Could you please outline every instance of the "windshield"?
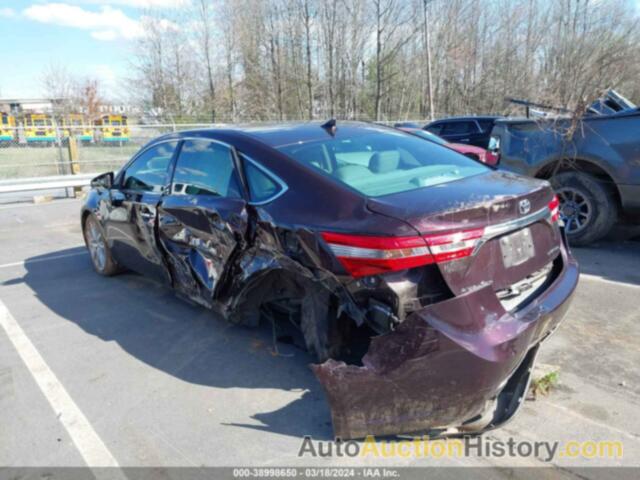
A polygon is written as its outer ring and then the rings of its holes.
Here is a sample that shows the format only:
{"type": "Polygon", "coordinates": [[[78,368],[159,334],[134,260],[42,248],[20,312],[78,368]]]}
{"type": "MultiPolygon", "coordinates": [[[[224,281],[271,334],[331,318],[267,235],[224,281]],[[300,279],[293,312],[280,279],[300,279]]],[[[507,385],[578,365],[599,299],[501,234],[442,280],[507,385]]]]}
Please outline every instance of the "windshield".
{"type": "Polygon", "coordinates": [[[301,144],[295,144],[279,147],[279,150],[299,162],[312,168],[317,169],[367,196],[376,197],[440,184],[483,173],[488,171],[487,167],[449,149],[405,133],[381,132],[343,138],[334,138],[301,144]]]}
{"type": "Polygon", "coordinates": [[[120,120],[111,120],[111,125],[114,126],[120,126],[121,124],[120,120]]]}

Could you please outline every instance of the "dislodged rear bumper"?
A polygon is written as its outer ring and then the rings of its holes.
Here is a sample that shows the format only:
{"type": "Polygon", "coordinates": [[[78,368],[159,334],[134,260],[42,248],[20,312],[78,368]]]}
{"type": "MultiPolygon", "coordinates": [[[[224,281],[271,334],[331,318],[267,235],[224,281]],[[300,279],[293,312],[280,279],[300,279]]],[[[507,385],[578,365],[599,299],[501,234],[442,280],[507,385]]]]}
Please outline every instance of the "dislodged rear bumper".
{"type": "Polygon", "coordinates": [[[485,418],[489,409],[489,419],[479,430],[495,427],[508,420],[515,412],[524,392],[539,342],[556,328],[568,309],[579,275],[577,264],[563,247],[562,254],[564,264],[562,270],[546,291],[525,308],[514,314],[506,312],[490,286],[430,306],[411,315],[393,332],[374,338],[360,367],[333,360],[311,367],[324,388],[330,404],[335,436],[343,438],[361,438],[367,435],[386,435],[455,427],[464,429],[480,417],[485,418]],[[506,402],[500,395],[508,390],[509,398],[506,402]]]}

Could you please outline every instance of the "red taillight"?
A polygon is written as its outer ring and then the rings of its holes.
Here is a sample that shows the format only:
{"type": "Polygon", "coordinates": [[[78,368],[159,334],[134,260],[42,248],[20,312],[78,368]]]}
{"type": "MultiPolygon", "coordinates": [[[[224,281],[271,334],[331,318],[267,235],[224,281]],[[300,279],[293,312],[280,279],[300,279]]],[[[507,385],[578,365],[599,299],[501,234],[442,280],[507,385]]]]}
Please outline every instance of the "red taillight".
{"type": "Polygon", "coordinates": [[[394,237],[360,236],[327,232],[323,232],[322,237],[329,245],[332,251],[350,274],[354,277],[358,277],[405,269],[433,263],[433,259],[424,239],[420,236],[404,237],[394,237]]]}
{"type": "Polygon", "coordinates": [[[549,202],[548,207],[550,211],[551,215],[551,220],[552,222],[556,222],[558,220],[559,216],[559,200],[558,198],[555,194],[551,202],[549,202]]]}
{"type": "Polygon", "coordinates": [[[469,256],[472,254],[479,240],[484,235],[484,228],[479,229],[465,230],[452,233],[428,235],[424,237],[434,258],[435,262],[440,263],[469,256]]]}
{"type": "Polygon", "coordinates": [[[354,277],[359,277],[406,269],[433,263],[440,263],[465,257],[471,255],[478,241],[483,236],[483,228],[452,233],[421,236],[397,237],[362,236],[325,232],[321,233],[323,238],[348,272],[354,277]]]}
{"type": "Polygon", "coordinates": [[[484,163],[491,166],[497,166],[499,162],[499,154],[490,151],[486,151],[484,157],[484,163]]]}

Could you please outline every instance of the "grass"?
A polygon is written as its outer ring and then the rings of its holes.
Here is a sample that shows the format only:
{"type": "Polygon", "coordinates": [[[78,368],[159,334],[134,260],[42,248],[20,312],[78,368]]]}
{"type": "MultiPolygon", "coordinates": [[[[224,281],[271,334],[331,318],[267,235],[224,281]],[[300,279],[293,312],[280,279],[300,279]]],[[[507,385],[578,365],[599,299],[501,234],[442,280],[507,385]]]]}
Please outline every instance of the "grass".
{"type": "Polygon", "coordinates": [[[559,373],[556,369],[556,371],[552,371],[539,378],[534,378],[531,383],[530,390],[532,394],[534,399],[541,395],[545,396],[558,384],[559,378],[559,373]]]}
{"type": "MultiPolygon", "coordinates": [[[[71,172],[68,149],[64,146],[11,146],[7,147],[0,145],[0,179],[8,179],[66,174],[71,172]]],[[[102,146],[95,145],[79,146],[78,151],[79,156],[77,165],[79,169],[76,173],[90,173],[108,171],[117,169],[121,166],[139,149],[140,145],[133,143],[129,143],[122,146],[102,146]]]]}

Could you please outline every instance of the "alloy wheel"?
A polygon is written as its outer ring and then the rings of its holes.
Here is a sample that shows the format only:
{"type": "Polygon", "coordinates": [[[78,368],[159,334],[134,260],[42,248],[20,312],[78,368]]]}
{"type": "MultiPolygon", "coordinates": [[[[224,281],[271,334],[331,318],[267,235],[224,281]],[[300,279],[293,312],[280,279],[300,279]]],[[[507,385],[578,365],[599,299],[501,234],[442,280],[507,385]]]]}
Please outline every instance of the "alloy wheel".
{"type": "Polygon", "coordinates": [[[581,191],[571,187],[563,187],[556,191],[560,202],[560,215],[565,225],[566,230],[568,234],[574,234],[584,230],[591,221],[593,214],[593,207],[591,201],[581,191]]]}
{"type": "Polygon", "coordinates": [[[93,219],[89,219],[87,227],[87,243],[91,258],[97,270],[101,272],[104,270],[106,263],[106,248],[103,235],[99,227],[93,219]]]}

